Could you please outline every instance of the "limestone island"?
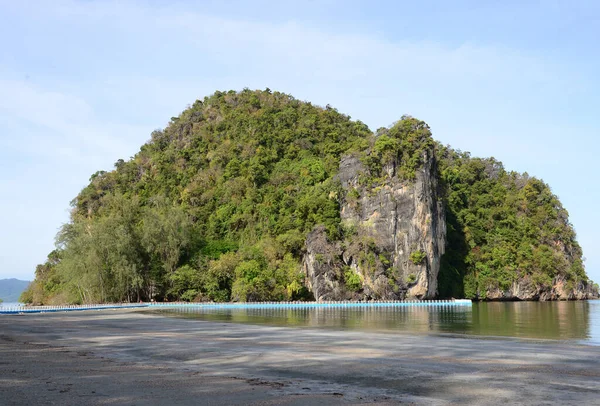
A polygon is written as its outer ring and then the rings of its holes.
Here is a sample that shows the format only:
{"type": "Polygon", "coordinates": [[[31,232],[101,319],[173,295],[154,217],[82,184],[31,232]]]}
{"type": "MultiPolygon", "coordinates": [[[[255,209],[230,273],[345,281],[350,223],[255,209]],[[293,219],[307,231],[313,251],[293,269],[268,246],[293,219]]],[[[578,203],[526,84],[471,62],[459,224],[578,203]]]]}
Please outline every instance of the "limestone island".
{"type": "Polygon", "coordinates": [[[329,106],[320,107],[279,92],[246,90],[218,92],[192,104],[162,130],[156,130],[132,159],[116,161],[114,171],[98,171],[72,202],[71,220],[58,233],[56,248],[36,270],[36,278],[20,299],[30,304],[131,302],[138,301],[205,301],[226,302],[304,300],[387,300],[449,298],[484,300],[568,300],[598,298],[598,287],[586,277],[581,250],[565,209],[546,183],[534,177],[507,170],[495,158],[476,158],[435,141],[426,122],[405,115],[388,128],[372,129],[329,106]]]}

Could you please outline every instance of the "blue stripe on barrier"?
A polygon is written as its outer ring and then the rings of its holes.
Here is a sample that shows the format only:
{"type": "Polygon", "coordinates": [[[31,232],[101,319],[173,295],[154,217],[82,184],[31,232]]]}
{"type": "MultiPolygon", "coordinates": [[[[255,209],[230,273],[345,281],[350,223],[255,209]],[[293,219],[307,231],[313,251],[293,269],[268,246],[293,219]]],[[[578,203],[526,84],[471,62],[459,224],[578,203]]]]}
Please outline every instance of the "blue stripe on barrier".
{"type": "Polygon", "coordinates": [[[471,306],[472,302],[469,300],[457,300],[455,301],[426,301],[404,302],[314,302],[292,303],[255,303],[233,304],[228,303],[216,304],[171,303],[163,303],[149,304],[153,308],[160,308],[165,309],[177,307],[181,307],[211,309],[254,309],[277,308],[301,308],[344,307],[403,307],[416,306],[421,307],[444,306],[471,306]]]}
{"type": "Polygon", "coordinates": [[[10,308],[4,308],[0,307],[0,314],[13,314],[46,313],[94,310],[128,309],[135,308],[156,308],[160,309],[175,308],[229,309],[256,309],[279,308],[312,308],[335,307],[341,308],[356,307],[409,307],[413,306],[420,307],[445,306],[471,306],[472,302],[468,300],[441,300],[419,301],[396,301],[362,302],[271,302],[249,303],[150,303],[119,305],[98,305],[76,306],[48,306],[30,307],[26,306],[10,308]]]}

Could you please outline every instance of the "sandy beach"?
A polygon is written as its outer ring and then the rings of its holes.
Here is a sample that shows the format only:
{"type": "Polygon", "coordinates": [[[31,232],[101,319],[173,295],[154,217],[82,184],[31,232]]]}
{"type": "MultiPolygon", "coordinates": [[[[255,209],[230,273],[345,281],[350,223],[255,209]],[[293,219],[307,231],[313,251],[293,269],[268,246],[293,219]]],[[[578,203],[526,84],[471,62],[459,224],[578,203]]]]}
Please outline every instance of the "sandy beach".
{"type": "Polygon", "coordinates": [[[145,310],[118,310],[48,314],[0,316],[0,405],[205,405],[388,404],[446,405],[515,404],[535,405],[548,404],[600,404],[600,347],[561,342],[460,337],[445,335],[411,335],[349,331],[261,326],[202,321],[164,316],[145,310]]]}

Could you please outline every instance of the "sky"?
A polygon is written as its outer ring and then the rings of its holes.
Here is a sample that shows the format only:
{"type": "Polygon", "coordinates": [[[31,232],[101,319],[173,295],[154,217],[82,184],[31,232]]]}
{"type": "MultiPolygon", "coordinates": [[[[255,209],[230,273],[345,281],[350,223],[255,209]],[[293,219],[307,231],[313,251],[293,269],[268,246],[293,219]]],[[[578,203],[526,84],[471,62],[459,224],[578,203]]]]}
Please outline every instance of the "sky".
{"type": "Polygon", "coordinates": [[[70,202],[97,170],[111,170],[115,161],[132,157],[155,129],[161,128],[193,102],[218,90],[264,89],[268,87],[323,106],[328,104],[377,130],[409,114],[429,123],[435,139],[477,156],[501,159],[507,169],[528,173],[547,182],[569,212],[585,254],[588,276],[600,283],[600,219],[597,157],[600,153],[600,1],[422,1],[286,0],[150,1],[0,1],[0,278],[33,279],[35,266],[53,249],[57,229],[69,219],[70,202]]]}

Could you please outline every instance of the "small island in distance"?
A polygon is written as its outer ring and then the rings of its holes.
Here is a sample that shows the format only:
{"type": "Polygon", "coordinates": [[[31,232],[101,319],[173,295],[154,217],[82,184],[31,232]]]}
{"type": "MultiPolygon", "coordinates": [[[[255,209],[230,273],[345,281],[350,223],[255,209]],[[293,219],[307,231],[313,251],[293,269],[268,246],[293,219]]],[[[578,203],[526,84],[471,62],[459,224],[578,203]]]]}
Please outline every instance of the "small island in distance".
{"type": "Polygon", "coordinates": [[[216,93],[194,103],[163,130],[157,130],[132,159],[117,161],[112,172],[99,171],[72,202],[71,221],[63,226],[57,238],[57,247],[36,270],[36,279],[21,296],[23,303],[40,304],[163,301],[398,300],[410,298],[468,298],[476,300],[570,300],[598,298],[598,287],[586,277],[581,250],[567,212],[546,183],[534,177],[510,171],[494,158],[476,158],[435,141],[426,122],[406,115],[391,126],[374,131],[329,106],[322,108],[280,92],[247,90],[216,93]]]}

